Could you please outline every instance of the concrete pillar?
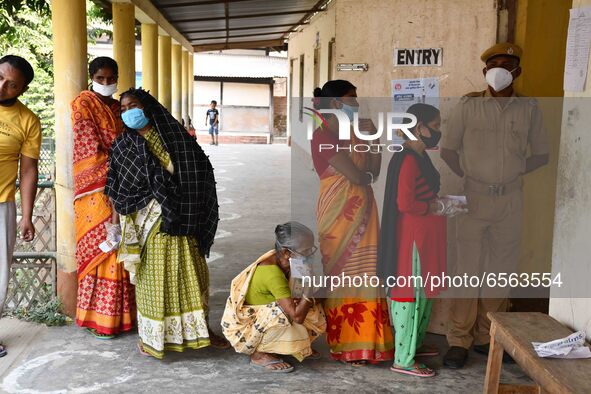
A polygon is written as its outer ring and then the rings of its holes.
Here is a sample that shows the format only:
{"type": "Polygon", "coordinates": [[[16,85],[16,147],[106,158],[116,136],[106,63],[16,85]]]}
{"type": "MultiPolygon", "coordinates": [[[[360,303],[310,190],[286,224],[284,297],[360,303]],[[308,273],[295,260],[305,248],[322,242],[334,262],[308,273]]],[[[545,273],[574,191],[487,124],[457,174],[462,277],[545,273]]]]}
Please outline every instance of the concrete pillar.
{"type": "Polygon", "coordinates": [[[188,51],[182,49],[182,56],[181,85],[181,90],[182,118],[185,122],[185,124],[188,124],[188,63],[188,51]]]}
{"type": "Polygon", "coordinates": [[[158,41],[158,99],[161,104],[170,111],[172,110],[171,105],[171,87],[172,83],[171,74],[171,36],[159,36],[158,41]]]}
{"type": "Polygon", "coordinates": [[[171,114],[180,122],[182,118],[182,79],[181,75],[182,71],[182,53],[181,45],[177,44],[172,44],[171,54],[172,58],[171,68],[172,70],[172,90],[171,94],[172,98],[172,109],[171,114]]]}
{"type": "Polygon", "coordinates": [[[157,98],[158,96],[158,65],[159,61],[158,54],[158,26],[155,24],[148,24],[142,23],[141,28],[142,60],[142,85],[144,89],[149,90],[152,95],[157,98]]]}
{"type": "Polygon", "coordinates": [[[193,111],[194,107],[194,56],[193,52],[188,54],[189,59],[188,74],[188,87],[189,85],[188,94],[189,99],[188,104],[188,115],[194,122],[194,115],[193,111]]]}
{"type": "Polygon", "coordinates": [[[87,85],[87,56],[86,0],[53,0],[51,3],[52,17],[54,77],[55,107],[55,141],[60,151],[56,156],[56,180],[55,184],[56,200],[57,246],[57,293],[63,304],[64,312],[71,317],[75,316],[77,296],[77,267],[75,255],[75,236],[73,202],[73,183],[72,168],[73,136],[70,103],[87,85]]]}
{"type": "Polygon", "coordinates": [[[114,58],[117,62],[119,67],[118,92],[121,93],[135,86],[135,22],[134,5],[129,3],[123,3],[113,2],[112,6],[113,16],[113,48],[114,58]]]}

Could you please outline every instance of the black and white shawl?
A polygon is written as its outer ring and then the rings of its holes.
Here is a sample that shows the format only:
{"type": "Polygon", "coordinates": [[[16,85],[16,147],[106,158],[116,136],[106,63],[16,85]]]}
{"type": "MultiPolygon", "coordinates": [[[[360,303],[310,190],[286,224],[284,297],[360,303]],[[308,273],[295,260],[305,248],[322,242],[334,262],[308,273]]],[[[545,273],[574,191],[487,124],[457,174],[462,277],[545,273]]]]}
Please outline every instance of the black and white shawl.
{"type": "Polygon", "coordinates": [[[136,130],[128,129],[114,141],[110,154],[110,164],[105,192],[112,200],[116,211],[123,215],[128,215],[145,207],[154,197],[162,207],[162,219],[160,231],[172,235],[181,235],[195,236],[199,243],[200,252],[207,257],[213,243],[219,219],[218,204],[213,167],[202,149],[175,118],[153,97],[141,88],[132,92],[144,106],[144,112],[159,135],[174,167],[174,174],[170,174],[150,152],[143,137],[138,134],[136,130]]]}

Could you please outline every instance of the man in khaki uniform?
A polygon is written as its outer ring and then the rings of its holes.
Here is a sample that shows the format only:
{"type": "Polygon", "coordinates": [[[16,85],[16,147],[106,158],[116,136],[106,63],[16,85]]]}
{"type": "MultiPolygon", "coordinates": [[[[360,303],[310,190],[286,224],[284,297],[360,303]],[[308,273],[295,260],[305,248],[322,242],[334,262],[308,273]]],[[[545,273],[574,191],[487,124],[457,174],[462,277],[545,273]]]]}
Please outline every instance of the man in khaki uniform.
{"type": "MultiPolygon", "coordinates": [[[[548,144],[541,113],[536,100],[517,96],[513,89],[513,80],[522,73],[519,65],[522,49],[513,44],[503,43],[489,48],[480,57],[486,65],[483,72],[489,86],[485,91],[467,94],[454,110],[447,122],[441,146],[441,157],[457,175],[464,178],[464,191],[467,197],[469,213],[457,218],[457,236],[458,274],[481,276],[483,272],[515,272],[519,258],[522,233],[523,205],[522,176],[548,163],[548,144]],[[528,147],[531,153],[527,156],[528,147]]],[[[475,351],[488,354],[490,322],[485,314],[490,311],[506,311],[509,289],[493,289],[487,294],[476,288],[462,289],[461,298],[453,299],[447,337],[450,348],[444,359],[444,365],[453,368],[463,368],[470,348],[473,343],[475,351]]]]}

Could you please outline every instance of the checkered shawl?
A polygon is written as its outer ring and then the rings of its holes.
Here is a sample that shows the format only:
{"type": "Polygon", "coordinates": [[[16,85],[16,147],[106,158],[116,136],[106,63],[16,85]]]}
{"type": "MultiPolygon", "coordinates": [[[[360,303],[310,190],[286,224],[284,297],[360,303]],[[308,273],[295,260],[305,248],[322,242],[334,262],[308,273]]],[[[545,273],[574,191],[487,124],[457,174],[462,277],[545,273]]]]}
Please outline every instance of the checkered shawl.
{"type": "Polygon", "coordinates": [[[200,252],[208,257],[219,222],[218,203],[213,168],[208,158],[194,138],[191,138],[179,122],[153,97],[146,91],[139,89],[134,92],[144,106],[144,111],[161,138],[174,166],[174,175],[169,174],[151,153],[144,140],[135,130],[128,129],[117,138],[112,147],[110,155],[110,164],[105,192],[112,200],[117,213],[125,215],[135,212],[143,208],[154,198],[162,205],[162,221],[160,231],[172,235],[189,235],[196,236],[199,243],[200,252]]]}

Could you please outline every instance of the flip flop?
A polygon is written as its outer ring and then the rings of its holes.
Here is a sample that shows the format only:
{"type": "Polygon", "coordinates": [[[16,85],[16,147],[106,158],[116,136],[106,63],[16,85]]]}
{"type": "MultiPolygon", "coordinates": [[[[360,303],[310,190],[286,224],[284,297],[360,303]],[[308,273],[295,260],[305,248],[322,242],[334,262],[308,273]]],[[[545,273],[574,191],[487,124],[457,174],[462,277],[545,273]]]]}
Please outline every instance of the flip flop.
{"type": "Polygon", "coordinates": [[[267,372],[276,373],[288,373],[293,371],[294,367],[290,365],[290,367],[289,368],[281,369],[270,369],[266,367],[268,366],[282,363],[285,362],[281,359],[276,359],[278,360],[272,360],[264,364],[257,364],[251,361],[250,365],[258,368],[266,370],[267,372]]]}
{"type": "Polygon", "coordinates": [[[420,357],[423,356],[423,357],[428,356],[438,356],[440,353],[438,349],[429,349],[428,347],[428,349],[421,351],[417,351],[415,355],[416,357],[420,357]]]}
{"type": "Polygon", "coordinates": [[[435,371],[429,368],[425,364],[419,363],[415,363],[415,365],[411,367],[400,367],[393,365],[390,369],[391,371],[403,374],[424,378],[431,377],[435,376],[435,371]],[[419,372],[418,369],[425,369],[431,371],[425,374],[419,372]]]}
{"type": "Polygon", "coordinates": [[[114,339],[115,337],[115,335],[104,334],[100,334],[94,329],[90,328],[86,328],[87,331],[93,336],[97,339],[104,340],[114,339]]]}
{"type": "Polygon", "coordinates": [[[5,345],[1,344],[0,345],[0,357],[3,357],[7,355],[7,351],[5,345]]]}

